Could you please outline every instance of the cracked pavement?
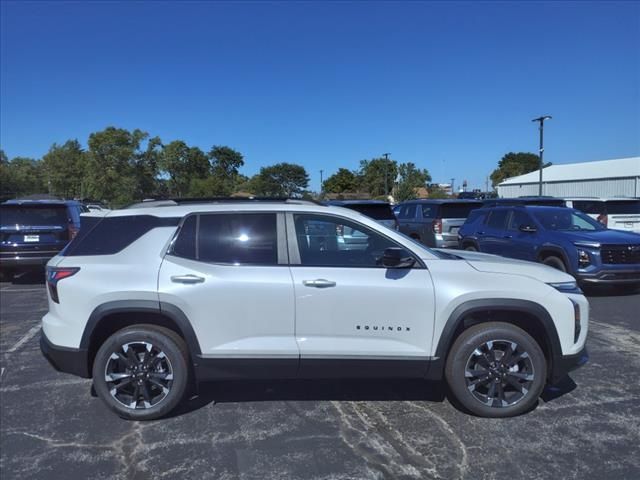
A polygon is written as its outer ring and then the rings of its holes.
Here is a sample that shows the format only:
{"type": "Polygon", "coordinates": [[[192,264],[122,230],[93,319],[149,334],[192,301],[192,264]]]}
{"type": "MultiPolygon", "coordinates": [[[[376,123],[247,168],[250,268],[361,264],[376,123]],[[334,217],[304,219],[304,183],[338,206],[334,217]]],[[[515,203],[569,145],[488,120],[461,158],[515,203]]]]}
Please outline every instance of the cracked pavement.
{"type": "Polygon", "coordinates": [[[39,353],[37,326],[47,307],[44,286],[36,279],[25,283],[0,283],[0,478],[5,479],[111,478],[120,479],[174,478],[220,479],[364,479],[593,478],[640,479],[640,294],[622,295],[610,290],[594,291],[589,297],[592,309],[589,343],[591,361],[545,395],[536,409],[520,417],[501,420],[476,418],[457,411],[445,398],[442,385],[414,380],[224,382],[203,386],[199,396],[188,400],[172,417],[152,422],[129,422],[112,415],[90,392],[91,381],[55,372],[39,353]]]}

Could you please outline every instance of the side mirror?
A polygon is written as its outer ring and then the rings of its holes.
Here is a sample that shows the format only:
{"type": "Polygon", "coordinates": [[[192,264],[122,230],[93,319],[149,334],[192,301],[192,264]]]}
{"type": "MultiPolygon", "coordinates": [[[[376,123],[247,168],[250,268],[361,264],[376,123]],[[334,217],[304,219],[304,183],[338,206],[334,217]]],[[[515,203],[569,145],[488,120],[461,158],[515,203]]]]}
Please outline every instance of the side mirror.
{"type": "Polygon", "coordinates": [[[522,232],[529,233],[534,233],[538,230],[537,229],[536,227],[531,225],[524,224],[519,226],[519,230],[522,232]]]}
{"type": "Polygon", "coordinates": [[[390,247],[385,250],[382,259],[382,266],[389,268],[408,268],[412,267],[415,263],[415,258],[404,249],[396,247],[390,247]]]}

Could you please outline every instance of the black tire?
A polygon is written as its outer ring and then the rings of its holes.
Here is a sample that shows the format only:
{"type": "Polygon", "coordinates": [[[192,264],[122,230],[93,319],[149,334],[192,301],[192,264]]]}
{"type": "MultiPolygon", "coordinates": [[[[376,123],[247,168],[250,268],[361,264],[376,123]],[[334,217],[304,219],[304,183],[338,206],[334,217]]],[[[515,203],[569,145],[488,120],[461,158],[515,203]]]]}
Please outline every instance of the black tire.
{"type": "Polygon", "coordinates": [[[546,265],[554,268],[563,272],[567,272],[567,270],[565,265],[561,258],[554,256],[548,256],[542,260],[542,263],[546,265]]]}
{"type": "Polygon", "coordinates": [[[467,251],[477,252],[479,250],[473,245],[469,244],[464,247],[464,250],[467,251]]]}
{"type": "Polygon", "coordinates": [[[173,331],[166,328],[147,324],[141,324],[122,329],[111,336],[105,341],[96,354],[93,367],[93,380],[96,393],[109,408],[123,418],[133,420],[153,420],[167,415],[182,401],[189,383],[189,355],[184,340],[173,331]],[[125,376],[117,380],[107,381],[107,375],[125,376]]]}
{"type": "Polygon", "coordinates": [[[511,324],[496,322],[488,322],[473,326],[463,332],[454,343],[448,355],[445,370],[445,375],[450,391],[462,407],[471,413],[479,416],[496,418],[516,416],[529,410],[535,406],[546,382],[546,362],[544,354],[535,340],[523,330],[511,324]],[[512,362],[516,362],[511,367],[507,366],[512,362]],[[488,368],[484,368],[481,364],[486,364],[488,368]],[[494,360],[495,368],[490,361],[494,360]]]}

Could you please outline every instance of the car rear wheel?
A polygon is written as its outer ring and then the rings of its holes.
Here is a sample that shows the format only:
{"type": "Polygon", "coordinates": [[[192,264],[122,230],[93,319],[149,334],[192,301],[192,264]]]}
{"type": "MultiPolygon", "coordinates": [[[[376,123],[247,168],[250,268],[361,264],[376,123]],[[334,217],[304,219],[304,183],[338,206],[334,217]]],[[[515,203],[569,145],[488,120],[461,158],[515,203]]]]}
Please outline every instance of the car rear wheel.
{"type": "Polygon", "coordinates": [[[476,415],[484,417],[508,417],[522,414],[535,406],[546,382],[546,361],[543,352],[535,340],[522,329],[507,323],[490,322],[473,326],[463,332],[454,343],[447,359],[445,374],[451,392],[463,408],[476,415]]]}
{"type": "Polygon", "coordinates": [[[545,258],[542,262],[544,264],[559,270],[563,272],[566,272],[567,270],[564,263],[560,258],[554,256],[550,256],[545,258]]]}
{"type": "Polygon", "coordinates": [[[188,364],[189,358],[186,346],[181,337],[171,330],[153,325],[144,324],[128,327],[115,333],[106,340],[96,355],[93,368],[94,387],[97,394],[111,410],[123,418],[135,420],[152,420],[166,415],[180,403],[187,389],[189,372],[188,364]]]}
{"type": "Polygon", "coordinates": [[[466,245],[464,248],[464,250],[469,251],[476,252],[479,250],[473,245],[466,245]]]}

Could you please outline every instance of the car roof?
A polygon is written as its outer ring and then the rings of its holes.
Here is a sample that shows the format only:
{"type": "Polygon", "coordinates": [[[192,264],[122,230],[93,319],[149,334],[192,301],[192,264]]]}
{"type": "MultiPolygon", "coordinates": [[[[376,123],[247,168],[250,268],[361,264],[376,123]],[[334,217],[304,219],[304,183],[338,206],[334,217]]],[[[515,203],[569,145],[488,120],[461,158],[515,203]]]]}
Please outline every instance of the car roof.
{"type": "Polygon", "coordinates": [[[390,205],[389,202],[382,200],[330,200],[324,203],[328,205],[390,205]]]}
{"type": "Polygon", "coordinates": [[[39,200],[29,199],[11,199],[6,201],[1,205],[19,205],[23,206],[34,205],[81,205],[81,203],[77,201],[73,200],[66,200],[44,199],[39,200]]]}
{"type": "Polygon", "coordinates": [[[626,201],[635,202],[639,200],[639,198],[631,197],[565,197],[564,200],[577,201],[600,201],[604,202],[613,201],[619,202],[620,201],[626,201]]]}
{"type": "Polygon", "coordinates": [[[400,203],[399,205],[416,203],[425,204],[443,204],[447,203],[458,204],[476,204],[480,205],[483,203],[481,200],[471,199],[459,199],[418,199],[405,201],[400,203]]]}

